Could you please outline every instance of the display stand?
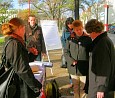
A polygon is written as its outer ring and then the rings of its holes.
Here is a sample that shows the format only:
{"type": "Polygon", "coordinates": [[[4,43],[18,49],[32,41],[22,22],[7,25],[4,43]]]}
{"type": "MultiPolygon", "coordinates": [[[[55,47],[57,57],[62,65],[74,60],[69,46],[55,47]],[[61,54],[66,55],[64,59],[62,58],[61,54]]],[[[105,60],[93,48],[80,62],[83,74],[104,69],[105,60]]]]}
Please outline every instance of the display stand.
{"type": "MultiPolygon", "coordinates": [[[[58,30],[57,21],[55,20],[40,20],[40,22],[42,30],[45,43],[47,55],[49,63],[51,63],[48,51],[51,50],[58,49],[62,49],[62,46],[60,38],[58,32],[59,34],[58,30]]],[[[50,67],[51,73],[53,75],[52,67],[51,69],[50,67]]]]}
{"type": "MultiPolygon", "coordinates": [[[[33,62],[31,62],[29,63],[30,67],[35,66],[35,65],[39,66],[39,71],[38,72],[34,72],[34,75],[37,80],[41,83],[42,83],[43,87],[46,85],[46,67],[53,67],[53,63],[49,62],[35,61],[33,62]]],[[[44,88],[43,89],[43,92],[42,90],[41,95],[38,97],[41,98],[40,96],[42,96],[42,94],[44,94],[44,88]]]]}

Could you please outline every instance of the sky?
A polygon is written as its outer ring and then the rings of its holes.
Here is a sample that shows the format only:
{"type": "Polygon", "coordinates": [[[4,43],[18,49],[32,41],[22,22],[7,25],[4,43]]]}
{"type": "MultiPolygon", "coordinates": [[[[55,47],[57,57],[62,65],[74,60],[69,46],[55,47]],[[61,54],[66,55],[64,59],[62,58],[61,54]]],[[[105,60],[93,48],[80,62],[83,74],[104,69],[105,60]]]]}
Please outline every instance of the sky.
{"type": "Polygon", "coordinates": [[[24,6],[21,5],[19,6],[18,0],[13,0],[13,7],[17,9],[24,9],[28,8],[28,4],[22,5],[24,6]]]}

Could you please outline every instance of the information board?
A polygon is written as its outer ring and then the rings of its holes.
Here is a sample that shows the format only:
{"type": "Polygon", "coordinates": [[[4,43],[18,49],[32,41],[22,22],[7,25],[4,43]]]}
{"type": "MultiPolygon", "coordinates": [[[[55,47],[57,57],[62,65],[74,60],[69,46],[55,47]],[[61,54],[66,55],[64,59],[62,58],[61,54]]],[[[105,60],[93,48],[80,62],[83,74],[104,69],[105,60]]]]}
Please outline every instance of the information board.
{"type": "Polygon", "coordinates": [[[59,35],[58,29],[57,22],[56,20],[41,20],[40,22],[42,29],[43,34],[45,42],[45,43],[47,50],[61,49],[62,47],[61,41],[59,35]]]}

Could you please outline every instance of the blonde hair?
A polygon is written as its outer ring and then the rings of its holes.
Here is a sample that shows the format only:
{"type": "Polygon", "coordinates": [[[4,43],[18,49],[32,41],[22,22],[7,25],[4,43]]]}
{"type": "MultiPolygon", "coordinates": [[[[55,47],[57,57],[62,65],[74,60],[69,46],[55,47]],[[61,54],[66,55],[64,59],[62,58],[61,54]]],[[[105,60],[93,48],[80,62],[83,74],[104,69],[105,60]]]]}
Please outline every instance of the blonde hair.
{"type": "Polygon", "coordinates": [[[15,32],[15,30],[17,27],[9,23],[5,23],[3,24],[2,25],[2,34],[4,35],[8,35],[12,33],[14,30],[15,32]]]}
{"type": "Polygon", "coordinates": [[[13,18],[7,23],[2,24],[1,30],[2,28],[2,34],[5,35],[9,35],[13,33],[19,26],[24,26],[24,21],[22,19],[18,18],[13,18]]]}

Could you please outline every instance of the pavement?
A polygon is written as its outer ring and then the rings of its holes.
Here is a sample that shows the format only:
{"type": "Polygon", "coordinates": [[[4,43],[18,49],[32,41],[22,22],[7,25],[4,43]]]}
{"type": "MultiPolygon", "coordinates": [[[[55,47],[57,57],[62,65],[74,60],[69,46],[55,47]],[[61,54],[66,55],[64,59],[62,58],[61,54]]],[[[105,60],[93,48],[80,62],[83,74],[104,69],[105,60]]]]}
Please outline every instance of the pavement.
{"type": "MultiPolygon", "coordinates": [[[[46,67],[46,80],[47,82],[52,79],[56,79],[57,83],[58,83],[61,95],[61,97],[59,98],[75,98],[72,96],[74,95],[70,93],[72,89],[70,87],[69,76],[68,72],[66,68],[60,68],[61,62],[62,50],[60,49],[56,50],[52,50],[48,51],[50,60],[53,64],[53,67],[52,68],[46,67]]],[[[48,61],[47,55],[44,60],[44,61],[48,61]]],[[[82,81],[85,81],[85,79],[83,76],[82,81]]]]}
{"type": "MultiPolygon", "coordinates": [[[[66,68],[60,68],[61,63],[61,59],[62,51],[61,49],[57,50],[53,50],[49,51],[49,56],[50,60],[53,64],[53,67],[52,68],[46,67],[46,80],[47,82],[52,79],[56,79],[57,83],[58,83],[61,95],[61,97],[59,98],[75,98],[72,96],[74,95],[69,92],[71,91],[69,79],[69,75],[66,68]]],[[[83,77],[81,78],[84,83],[85,79],[85,78],[83,77]]],[[[48,61],[47,56],[45,57],[45,61],[48,61]]],[[[112,41],[113,41],[112,37],[114,36],[108,35],[111,36],[112,41]]],[[[115,98],[115,91],[114,93],[114,98],[115,98]]],[[[114,43],[115,45],[115,42],[114,43]]]]}
{"type": "MultiPolygon", "coordinates": [[[[74,95],[70,93],[71,89],[69,83],[70,85],[69,79],[69,75],[67,71],[68,70],[64,68],[60,68],[61,63],[62,49],[58,49],[56,50],[52,50],[48,51],[50,61],[53,63],[53,67],[52,68],[48,67],[46,67],[46,82],[47,82],[52,79],[56,79],[57,83],[58,83],[61,95],[61,97],[59,98],[75,98],[72,96],[74,95]]],[[[109,36],[112,40],[115,45],[115,38],[114,40],[115,34],[113,35],[114,34],[109,34],[109,36]]],[[[44,61],[48,61],[48,57],[47,55],[44,59],[44,61]]],[[[0,50],[2,50],[2,47],[0,47],[0,50]]],[[[83,78],[83,81],[86,81],[84,79],[86,78],[83,78]]],[[[1,53],[3,51],[0,51],[0,55],[1,53]]],[[[1,54],[0,56],[1,58],[1,54]]]]}

